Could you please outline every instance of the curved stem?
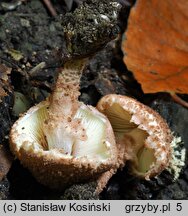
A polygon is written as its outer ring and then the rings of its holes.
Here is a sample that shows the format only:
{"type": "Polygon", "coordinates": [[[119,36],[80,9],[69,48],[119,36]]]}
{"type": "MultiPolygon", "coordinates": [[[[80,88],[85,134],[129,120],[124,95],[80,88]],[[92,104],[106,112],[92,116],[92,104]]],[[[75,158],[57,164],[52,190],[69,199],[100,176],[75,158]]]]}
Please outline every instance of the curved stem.
{"type": "Polygon", "coordinates": [[[187,102],[181,98],[175,93],[174,92],[170,92],[170,94],[174,101],[179,104],[187,108],[188,108],[188,102],[187,102]]]}
{"type": "Polygon", "coordinates": [[[44,3],[52,16],[57,16],[57,13],[50,0],[43,0],[44,3]]]}

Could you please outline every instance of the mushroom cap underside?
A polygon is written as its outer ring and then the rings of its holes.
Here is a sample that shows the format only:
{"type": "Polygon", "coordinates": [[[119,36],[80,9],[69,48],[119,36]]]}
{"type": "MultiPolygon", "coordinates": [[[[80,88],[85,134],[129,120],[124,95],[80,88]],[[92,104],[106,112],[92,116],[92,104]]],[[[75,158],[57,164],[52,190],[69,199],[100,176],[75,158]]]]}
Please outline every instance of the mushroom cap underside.
{"type": "Polygon", "coordinates": [[[171,132],[167,124],[159,114],[150,108],[139,102],[134,99],[124,96],[111,94],[105,96],[101,99],[97,105],[97,109],[108,117],[114,131],[118,148],[118,158],[120,167],[124,166],[126,161],[130,161],[131,169],[132,173],[138,176],[148,179],[159,174],[162,170],[168,166],[171,155],[171,144],[173,137],[171,132]]]}
{"type": "Polygon", "coordinates": [[[76,182],[81,182],[90,179],[95,179],[102,173],[108,170],[114,166],[116,166],[117,156],[117,151],[113,132],[110,123],[106,117],[93,107],[87,106],[80,103],[80,107],[75,116],[79,117],[82,115],[84,119],[81,123],[86,127],[88,126],[91,130],[88,129],[88,142],[78,142],[77,147],[77,155],[71,155],[64,154],[59,148],[48,149],[48,147],[43,130],[43,123],[48,117],[48,113],[49,101],[47,100],[31,108],[22,116],[16,121],[11,130],[10,135],[10,147],[12,151],[25,167],[29,169],[39,182],[52,188],[62,189],[76,182]],[[97,136],[102,137],[102,140],[98,140],[97,136]],[[91,119],[87,120],[88,114],[91,119]]]}

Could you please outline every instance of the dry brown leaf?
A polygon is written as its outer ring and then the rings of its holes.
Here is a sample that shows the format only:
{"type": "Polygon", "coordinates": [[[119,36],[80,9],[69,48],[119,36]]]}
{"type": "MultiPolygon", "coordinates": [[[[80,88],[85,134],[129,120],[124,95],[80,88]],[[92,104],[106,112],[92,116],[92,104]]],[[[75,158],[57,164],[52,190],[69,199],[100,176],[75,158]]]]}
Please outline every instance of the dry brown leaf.
{"type": "Polygon", "coordinates": [[[2,98],[6,96],[7,96],[7,94],[5,90],[6,88],[7,92],[8,90],[9,92],[11,87],[8,86],[10,86],[9,82],[9,78],[8,76],[11,72],[11,68],[9,68],[2,64],[0,64],[0,101],[1,103],[2,98]]]}
{"type": "Polygon", "coordinates": [[[12,157],[8,151],[1,145],[0,146],[0,181],[5,177],[9,170],[12,164],[12,157]]]}
{"type": "Polygon", "coordinates": [[[140,82],[145,93],[163,92],[164,91],[180,93],[188,93],[188,12],[188,1],[182,0],[167,0],[163,1],[153,0],[137,0],[136,4],[131,10],[128,22],[128,28],[125,34],[125,38],[122,44],[122,49],[124,53],[124,60],[129,70],[133,72],[136,79],[140,82]]]}

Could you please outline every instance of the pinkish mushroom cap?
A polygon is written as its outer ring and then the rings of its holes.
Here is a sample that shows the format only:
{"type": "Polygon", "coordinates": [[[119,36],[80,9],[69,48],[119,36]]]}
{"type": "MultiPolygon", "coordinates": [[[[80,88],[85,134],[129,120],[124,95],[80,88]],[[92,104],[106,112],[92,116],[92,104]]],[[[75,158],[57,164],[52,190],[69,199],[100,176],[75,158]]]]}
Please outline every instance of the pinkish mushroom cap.
{"type": "Polygon", "coordinates": [[[125,165],[126,161],[130,161],[132,173],[138,176],[143,177],[148,180],[152,177],[158,175],[163,170],[168,167],[171,156],[171,144],[173,137],[171,132],[167,124],[163,118],[156,112],[150,108],[134,99],[126,96],[112,94],[103,97],[99,102],[97,106],[97,109],[108,117],[114,131],[118,148],[118,159],[119,167],[123,167],[125,165]]]}

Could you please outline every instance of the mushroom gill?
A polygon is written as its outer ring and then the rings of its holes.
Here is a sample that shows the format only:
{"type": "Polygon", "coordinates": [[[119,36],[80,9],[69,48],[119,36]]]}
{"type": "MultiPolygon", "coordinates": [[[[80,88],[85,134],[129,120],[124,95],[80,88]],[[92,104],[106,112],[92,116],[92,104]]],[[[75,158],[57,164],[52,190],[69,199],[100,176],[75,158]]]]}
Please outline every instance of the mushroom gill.
{"type": "Polygon", "coordinates": [[[111,94],[104,97],[100,100],[97,106],[98,110],[103,113],[107,116],[111,124],[115,134],[117,144],[119,151],[118,155],[120,167],[124,166],[126,161],[130,161],[132,173],[138,176],[143,177],[147,180],[154,176],[158,175],[162,170],[168,166],[171,155],[171,147],[170,145],[173,139],[172,134],[166,123],[159,114],[154,111],[150,108],[131,98],[125,96],[115,95],[111,94]]]}
{"type": "Polygon", "coordinates": [[[46,140],[46,136],[44,132],[44,123],[49,117],[48,113],[49,105],[49,101],[44,101],[36,106],[31,108],[28,112],[17,121],[12,129],[11,135],[13,133],[15,146],[14,147],[17,152],[25,145],[28,144],[33,146],[33,149],[38,150],[49,151],[55,149],[60,153],[64,155],[77,158],[87,156],[91,161],[97,159],[102,161],[108,159],[110,155],[109,140],[110,135],[107,135],[107,129],[111,129],[108,121],[105,116],[100,113],[92,107],[82,104],[74,116],[73,120],[78,119],[80,120],[80,124],[86,131],[87,139],[83,141],[75,138],[72,132],[65,134],[61,127],[55,131],[55,135],[49,132],[49,141],[46,140]]]}

